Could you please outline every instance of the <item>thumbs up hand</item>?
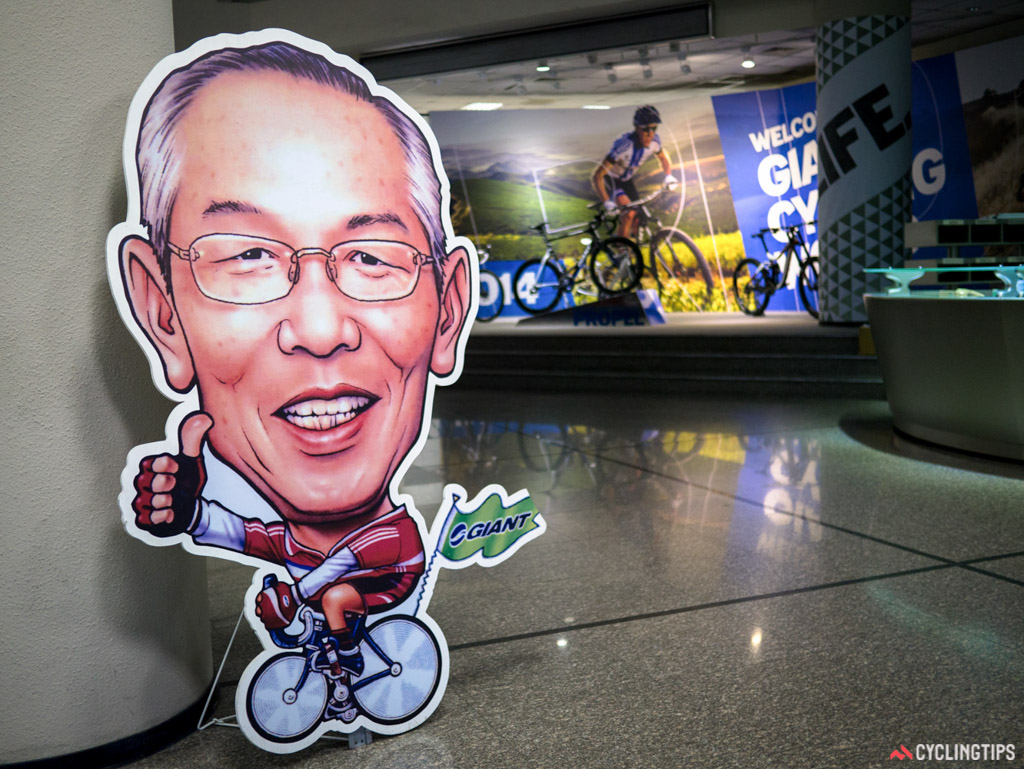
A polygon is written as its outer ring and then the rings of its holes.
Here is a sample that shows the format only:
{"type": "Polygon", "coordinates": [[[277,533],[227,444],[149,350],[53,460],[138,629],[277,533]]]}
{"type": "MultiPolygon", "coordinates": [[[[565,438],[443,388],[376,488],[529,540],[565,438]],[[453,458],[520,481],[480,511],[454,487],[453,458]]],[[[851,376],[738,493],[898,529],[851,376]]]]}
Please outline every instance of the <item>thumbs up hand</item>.
{"type": "Polygon", "coordinates": [[[138,527],[160,537],[171,537],[194,530],[198,496],[207,478],[201,455],[203,439],[213,424],[212,417],[202,412],[193,412],[182,422],[179,431],[179,444],[181,453],[176,456],[165,454],[147,457],[140,462],[139,472],[135,479],[136,495],[132,504],[138,527]]]}

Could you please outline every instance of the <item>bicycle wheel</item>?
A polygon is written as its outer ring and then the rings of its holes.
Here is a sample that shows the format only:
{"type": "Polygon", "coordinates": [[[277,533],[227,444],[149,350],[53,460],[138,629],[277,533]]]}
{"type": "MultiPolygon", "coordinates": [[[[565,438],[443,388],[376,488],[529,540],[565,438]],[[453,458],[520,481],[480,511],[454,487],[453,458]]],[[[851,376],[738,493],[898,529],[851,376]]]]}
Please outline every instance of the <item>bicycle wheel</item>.
{"type": "Polygon", "coordinates": [[[320,672],[310,672],[300,689],[293,689],[301,679],[307,658],[302,654],[282,654],[271,658],[260,667],[249,686],[246,707],[249,721],[258,734],[266,739],[276,742],[291,742],[299,740],[311,733],[320,722],[328,700],[328,686],[325,678],[320,672]]]}
{"type": "Polygon", "coordinates": [[[733,274],[733,285],[735,298],[741,310],[748,315],[758,316],[764,313],[774,288],[765,269],[767,263],[762,264],[755,260],[747,258],[740,261],[733,274]]]}
{"type": "Polygon", "coordinates": [[[800,296],[808,313],[815,318],[819,318],[818,277],[819,272],[818,267],[818,257],[810,257],[801,266],[798,285],[800,296]]]}
{"type": "Polygon", "coordinates": [[[526,425],[518,432],[517,441],[521,459],[527,468],[536,472],[556,471],[563,468],[569,457],[570,449],[567,443],[567,429],[562,425],[551,427],[550,431],[527,430],[526,425]]]}
{"type": "Polygon", "coordinates": [[[488,322],[500,315],[504,307],[504,290],[500,280],[496,274],[488,270],[480,269],[480,295],[478,311],[476,317],[478,321],[488,322]]]}
{"type": "Polygon", "coordinates": [[[709,298],[714,288],[714,277],[708,261],[700,249],[689,235],[678,229],[669,227],[658,230],[651,238],[650,245],[652,266],[656,270],[662,267],[672,278],[683,279],[686,275],[691,261],[695,264],[707,288],[709,298]]]}
{"type": "Polygon", "coordinates": [[[370,719],[382,724],[401,723],[414,717],[427,705],[436,691],[441,678],[441,658],[439,645],[432,632],[417,618],[405,615],[388,617],[374,624],[368,631],[369,637],[383,655],[384,660],[365,639],[360,646],[366,666],[363,674],[352,682],[351,691],[361,709],[370,719]],[[382,672],[383,676],[363,684],[359,683],[382,672]]]}
{"type": "Polygon", "coordinates": [[[548,311],[558,303],[564,293],[563,272],[560,266],[552,260],[532,259],[523,263],[515,273],[513,287],[514,298],[518,306],[529,314],[538,314],[548,311]]]}
{"type": "Polygon", "coordinates": [[[639,284],[643,271],[643,259],[638,246],[630,239],[619,237],[613,237],[599,242],[591,254],[589,261],[590,274],[594,282],[602,291],[612,294],[624,293],[632,290],[639,284]]]}

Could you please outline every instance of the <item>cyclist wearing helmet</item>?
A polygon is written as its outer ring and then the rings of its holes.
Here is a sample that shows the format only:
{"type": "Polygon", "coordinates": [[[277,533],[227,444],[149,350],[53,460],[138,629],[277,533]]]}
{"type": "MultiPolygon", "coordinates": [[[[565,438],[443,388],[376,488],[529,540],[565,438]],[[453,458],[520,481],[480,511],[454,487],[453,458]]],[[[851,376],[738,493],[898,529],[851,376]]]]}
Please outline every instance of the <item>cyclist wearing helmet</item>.
{"type": "MultiPolygon", "coordinates": [[[[652,156],[657,157],[665,175],[663,183],[671,187],[679,182],[671,173],[671,165],[656,130],[661,121],[660,114],[654,106],[646,105],[635,110],[633,121],[634,127],[633,131],[625,133],[615,140],[609,153],[594,172],[591,179],[592,185],[607,211],[611,212],[620,206],[626,206],[640,197],[632,180],[638,169],[652,156]]],[[[617,235],[630,238],[637,215],[637,210],[627,210],[620,219],[617,235]]]]}

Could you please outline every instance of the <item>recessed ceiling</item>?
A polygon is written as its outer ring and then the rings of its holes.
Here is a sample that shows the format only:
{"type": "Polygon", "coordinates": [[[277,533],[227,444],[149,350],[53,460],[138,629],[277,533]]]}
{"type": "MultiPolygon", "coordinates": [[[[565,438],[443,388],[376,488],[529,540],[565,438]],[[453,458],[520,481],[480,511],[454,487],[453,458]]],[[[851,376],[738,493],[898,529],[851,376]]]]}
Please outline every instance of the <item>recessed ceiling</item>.
{"type": "MultiPolygon", "coordinates": [[[[472,102],[500,102],[505,109],[582,107],[586,105],[629,106],[644,101],[656,101],[668,95],[677,100],[691,95],[779,86],[804,81],[814,76],[815,31],[813,27],[726,39],[706,39],[684,43],[668,41],[660,44],[545,59],[549,71],[537,71],[540,62],[532,60],[482,69],[383,81],[421,113],[460,109],[472,102]],[[749,56],[757,66],[746,70],[740,63],[749,56]]],[[[912,0],[911,44],[918,47],[988,31],[988,40],[1000,39],[1020,33],[1024,12],[1023,0],[912,0]]]]}

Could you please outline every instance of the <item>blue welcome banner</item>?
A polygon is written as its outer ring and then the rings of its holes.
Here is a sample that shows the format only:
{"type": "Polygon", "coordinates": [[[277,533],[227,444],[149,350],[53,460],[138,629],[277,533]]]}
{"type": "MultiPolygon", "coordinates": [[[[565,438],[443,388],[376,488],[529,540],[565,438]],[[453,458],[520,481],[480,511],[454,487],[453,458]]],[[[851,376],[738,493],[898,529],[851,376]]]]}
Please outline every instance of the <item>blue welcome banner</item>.
{"type": "MultiPolygon", "coordinates": [[[[765,235],[767,250],[755,236],[764,227],[778,228],[794,224],[804,224],[804,239],[816,254],[817,231],[812,223],[816,218],[818,195],[817,183],[816,106],[815,84],[809,83],[785,88],[716,96],[712,99],[739,228],[747,256],[759,260],[781,251],[787,240],[784,232],[765,235]]],[[[802,310],[795,290],[799,267],[794,261],[787,276],[786,287],[773,296],[769,310],[802,310]]]]}
{"type": "MultiPolygon", "coordinates": [[[[816,219],[818,196],[817,186],[816,101],[815,84],[809,83],[790,87],[716,96],[712,100],[737,218],[747,256],[763,261],[767,253],[754,235],[762,228],[804,223],[804,235],[813,254],[817,252],[815,226],[806,224],[816,219]]],[[[914,196],[913,215],[916,220],[978,217],[978,209],[954,54],[914,62],[912,69],[912,140],[914,196]]],[[[800,310],[795,290],[796,271],[791,269],[786,289],[773,297],[769,310],[800,310]]],[[[945,257],[945,249],[918,249],[913,259],[945,257]]],[[[778,253],[786,243],[783,233],[776,238],[765,236],[771,252],[778,253]]],[[[960,249],[962,257],[981,256],[981,248],[960,249]]]]}
{"type": "MultiPolygon", "coordinates": [[[[912,136],[913,156],[912,175],[914,186],[913,214],[916,221],[957,218],[971,219],[979,215],[954,53],[915,62],[912,69],[912,136]]],[[[946,257],[946,248],[923,248],[913,254],[916,259],[946,257]]],[[[980,246],[960,249],[963,257],[980,257],[983,250],[980,246]]]]}

